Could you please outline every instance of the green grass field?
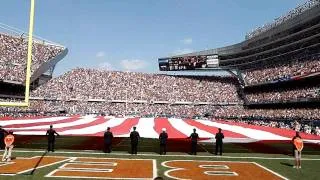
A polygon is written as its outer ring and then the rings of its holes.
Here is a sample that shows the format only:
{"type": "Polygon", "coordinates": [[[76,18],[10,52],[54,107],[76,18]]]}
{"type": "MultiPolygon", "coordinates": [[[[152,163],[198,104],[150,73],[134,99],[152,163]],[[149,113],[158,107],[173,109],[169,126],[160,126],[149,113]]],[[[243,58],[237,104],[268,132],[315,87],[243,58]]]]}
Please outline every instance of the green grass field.
{"type": "MultiPolygon", "coordinates": [[[[56,152],[52,153],[45,153],[47,142],[45,137],[39,136],[18,136],[15,142],[16,146],[13,153],[13,157],[53,156],[80,157],[93,157],[116,158],[143,159],[155,159],[157,163],[157,175],[163,176],[165,171],[169,169],[160,165],[162,162],[170,160],[191,160],[214,161],[244,161],[255,162],[289,179],[294,179],[298,180],[305,179],[320,179],[320,156],[319,145],[306,145],[303,155],[302,169],[293,169],[293,158],[291,155],[292,145],[289,143],[263,143],[241,144],[224,144],[224,153],[222,157],[212,155],[213,149],[213,144],[199,144],[198,147],[199,152],[197,156],[189,155],[190,144],[186,140],[178,141],[172,141],[168,143],[168,151],[167,156],[162,156],[158,155],[159,147],[158,141],[153,139],[141,139],[139,146],[139,153],[144,155],[129,155],[130,143],[128,138],[116,139],[113,145],[113,151],[110,155],[102,153],[102,137],[66,137],[62,136],[57,138],[56,147],[56,152]]],[[[0,176],[0,179],[64,179],[53,177],[43,177],[63,164],[59,163],[48,167],[37,169],[36,170],[13,176],[0,176]]]]}
{"type": "MultiPolygon", "coordinates": [[[[93,157],[114,158],[155,159],[157,162],[158,172],[157,172],[159,176],[163,176],[164,171],[169,170],[166,168],[161,166],[162,161],[175,160],[194,160],[217,161],[245,161],[256,162],[272,170],[289,179],[297,179],[295,180],[307,179],[314,180],[319,179],[320,175],[319,167],[320,167],[320,155],[304,155],[303,158],[305,158],[302,163],[302,169],[297,170],[292,167],[293,161],[291,157],[285,155],[273,154],[240,153],[225,153],[224,156],[226,157],[213,156],[212,154],[205,152],[201,152],[196,156],[189,155],[184,153],[168,153],[168,156],[161,156],[155,153],[143,153],[143,155],[130,155],[126,152],[120,151],[114,151],[110,154],[105,154],[98,151],[73,151],[70,153],[64,153],[68,151],[59,150],[54,153],[50,153],[40,152],[40,150],[22,149],[16,149],[12,156],[17,157],[48,156],[56,156],[79,157],[93,157]],[[274,158],[282,158],[280,159],[272,159],[274,158]],[[264,158],[270,158],[268,159],[262,159],[264,158]]],[[[22,174],[14,176],[0,176],[0,179],[53,179],[43,177],[55,169],[59,167],[61,163],[55,165],[44,168],[37,169],[31,173],[29,172],[22,174]]],[[[56,179],[62,179],[60,178],[53,178],[56,179]]]]}

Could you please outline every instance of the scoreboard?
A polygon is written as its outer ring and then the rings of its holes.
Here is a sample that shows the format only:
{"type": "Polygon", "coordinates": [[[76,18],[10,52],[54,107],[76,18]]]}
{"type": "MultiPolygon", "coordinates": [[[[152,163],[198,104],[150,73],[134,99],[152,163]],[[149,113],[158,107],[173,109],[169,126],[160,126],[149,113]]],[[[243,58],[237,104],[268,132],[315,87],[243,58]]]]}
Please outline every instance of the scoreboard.
{"type": "Polygon", "coordinates": [[[167,58],[159,58],[158,60],[159,66],[159,70],[162,71],[173,71],[188,70],[203,69],[210,68],[214,68],[219,66],[219,56],[215,54],[214,55],[196,56],[177,57],[167,58]]]}

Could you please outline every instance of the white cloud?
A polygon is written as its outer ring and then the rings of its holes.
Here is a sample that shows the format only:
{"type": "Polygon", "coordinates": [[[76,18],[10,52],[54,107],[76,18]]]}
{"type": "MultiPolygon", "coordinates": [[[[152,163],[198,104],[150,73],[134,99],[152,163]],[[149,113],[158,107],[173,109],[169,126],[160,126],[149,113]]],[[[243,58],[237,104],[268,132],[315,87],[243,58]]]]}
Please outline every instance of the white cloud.
{"type": "Polygon", "coordinates": [[[148,65],[147,64],[145,61],[137,59],[128,59],[124,60],[121,60],[120,63],[121,67],[126,71],[130,71],[139,70],[144,68],[148,65]]]}
{"type": "Polygon", "coordinates": [[[104,55],[106,55],[104,51],[100,51],[96,53],[96,58],[102,58],[106,56],[104,55]]]}
{"type": "Polygon", "coordinates": [[[186,48],[184,49],[178,49],[169,54],[170,56],[179,55],[185,54],[193,52],[193,50],[191,49],[186,48]]]}
{"type": "Polygon", "coordinates": [[[186,38],[181,41],[183,44],[189,45],[192,44],[193,40],[192,38],[186,38]]]}
{"type": "Polygon", "coordinates": [[[98,66],[98,69],[103,70],[115,70],[115,68],[111,63],[107,62],[102,62],[104,63],[100,63],[98,66]]]}

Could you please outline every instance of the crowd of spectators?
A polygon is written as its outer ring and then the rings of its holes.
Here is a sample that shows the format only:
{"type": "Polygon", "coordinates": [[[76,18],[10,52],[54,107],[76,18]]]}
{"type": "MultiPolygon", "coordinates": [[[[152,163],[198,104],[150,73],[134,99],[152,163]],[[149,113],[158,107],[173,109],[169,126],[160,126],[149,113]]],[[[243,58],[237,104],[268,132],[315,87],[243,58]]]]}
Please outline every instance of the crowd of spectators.
{"type": "Polygon", "coordinates": [[[142,103],[126,103],[104,102],[95,102],[76,100],[72,101],[52,100],[31,100],[29,108],[5,107],[0,107],[0,112],[65,112],[71,114],[112,114],[117,115],[136,114],[140,116],[144,116],[151,115],[155,116],[160,115],[167,115],[181,117],[208,116],[230,118],[254,118],[261,119],[265,118],[270,119],[292,119],[320,120],[320,109],[315,108],[311,109],[302,108],[296,109],[246,109],[242,106],[237,105],[219,106],[211,104],[212,105],[198,105],[176,104],[164,104],[142,103]]]}
{"type": "Polygon", "coordinates": [[[247,71],[243,72],[243,77],[247,85],[251,85],[269,82],[272,81],[276,81],[287,80],[295,76],[300,76],[307,75],[313,73],[320,72],[320,61],[319,57],[317,57],[310,60],[306,61],[297,60],[291,61],[286,64],[279,65],[275,64],[270,65],[273,67],[267,67],[263,69],[259,69],[250,71],[247,71]]]}
{"type": "Polygon", "coordinates": [[[160,101],[177,102],[207,102],[219,104],[220,103],[236,103],[240,102],[237,92],[236,79],[229,77],[180,77],[174,76],[129,72],[105,71],[102,70],[78,68],[68,72],[61,76],[51,80],[31,93],[32,97],[57,98],[65,100],[72,99],[72,98],[85,100],[90,99],[121,100],[133,101],[140,100],[144,100],[148,102],[160,101]]]}
{"type": "Polygon", "coordinates": [[[254,103],[261,102],[265,102],[284,101],[296,101],[300,99],[313,98],[320,98],[320,87],[314,87],[310,88],[307,88],[295,89],[279,91],[278,90],[274,90],[270,92],[259,92],[247,94],[245,95],[248,102],[254,103]]]}
{"type": "MultiPolygon", "coordinates": [[[[26,38],[13,36],[0,33],[0,80],[6,80],[20,82],[24,82],[25,78],[27,58],[27,52],[28,42],[26,38]]],[[[33,44],[32,61],[31,71],[33,72],[40,67],[40,65],[60,53],[64,49],[61,47],[44,44],[34,40],[33,44]]]]}
{"type": "Polygon", "coordinates": [[[281,24],[286,21],[295,17],[301,14],[307,10],[319,5],[320,4],[320,0],[309,0],[304,3],[298,6],[287,13],[275,19],[274,20],[273,22],[265,24],[261,27],[259,27],[250,32],[246,34],[246,39],[249,39],[259,35],[262,33],[267,31],[281,24]]]}

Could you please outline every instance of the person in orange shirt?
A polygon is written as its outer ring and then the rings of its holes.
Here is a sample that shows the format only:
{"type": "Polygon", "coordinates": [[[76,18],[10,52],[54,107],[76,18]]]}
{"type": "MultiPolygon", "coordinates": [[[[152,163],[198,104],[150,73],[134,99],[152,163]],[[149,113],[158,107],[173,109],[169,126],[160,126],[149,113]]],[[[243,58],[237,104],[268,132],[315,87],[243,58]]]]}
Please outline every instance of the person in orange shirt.
{"type": "Polygon", "coordinates": [[[297,131],[295,136],[292,139],[292,141],[294,148],[295,166],[294,164],[293,168],[295,168],[300,169],[301,167],[301,154],[303,147],[303,141],[298,131],[297,131]]]}
{"type": "Polygon", "coordinates": [[[14,139],[15,139],[13,135],[13,131],[9,131],[9,134],[5,137],[4,141],[5,145],[5,151],[3,155],[2,161],[11,161],[11,157],[13,146],[14,148],[13,142],[14,144],[14,139]]]}

